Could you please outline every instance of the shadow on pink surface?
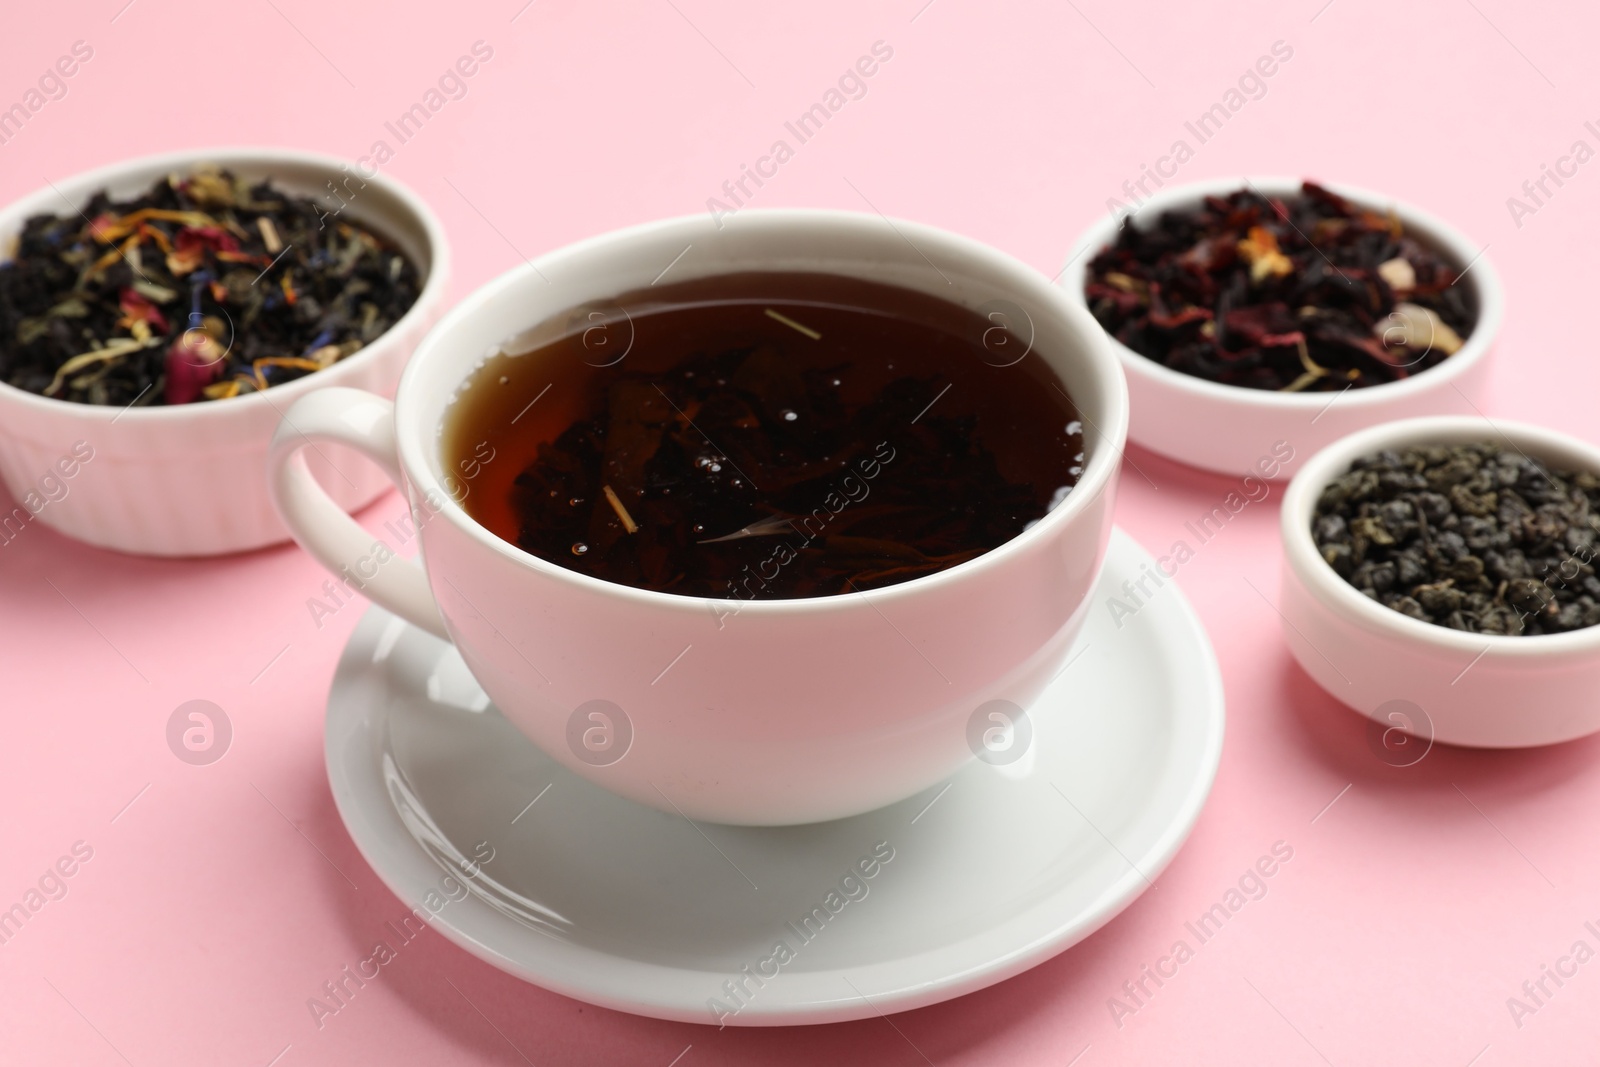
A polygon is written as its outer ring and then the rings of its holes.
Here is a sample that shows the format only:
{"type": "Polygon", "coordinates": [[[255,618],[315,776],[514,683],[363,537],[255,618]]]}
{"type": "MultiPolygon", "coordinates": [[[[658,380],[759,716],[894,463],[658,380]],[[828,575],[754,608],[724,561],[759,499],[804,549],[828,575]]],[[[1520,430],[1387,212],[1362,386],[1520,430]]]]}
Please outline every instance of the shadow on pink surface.
{"type": "MultiPolygon", "coordinates": [[[[1504,801],[1558,791],[1568,782],[1591,773],[1600,751],[1600,735],[1549,746],[1520,749],[1475,749],[1415,739],[1391,739],[1389,751],[1381,756],[1380,726],[1327,693],[1307,675],[1284,649],[1273,672],[1286,741],[1305,762],[1352,783],[1352,789],[1374,790],[1387,797],[1454,797],[1475,787],[1492,793],[1504,801]]],[[[1481,822],[1480,816],[1462,803],[1467,818],[1481,822]]]]}

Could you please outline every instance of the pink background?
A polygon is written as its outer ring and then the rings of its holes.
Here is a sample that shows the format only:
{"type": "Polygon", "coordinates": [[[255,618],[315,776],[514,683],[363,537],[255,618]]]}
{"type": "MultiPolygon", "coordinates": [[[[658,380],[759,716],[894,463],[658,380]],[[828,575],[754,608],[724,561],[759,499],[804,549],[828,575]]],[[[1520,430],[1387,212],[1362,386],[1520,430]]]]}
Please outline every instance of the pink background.
{"type": "MultiPolygon", "coordinates": [[[[1600,799],[1600,740],[1510,754],[1436,749],[1417,766],[1396,770],[1370,754],[1362,721],[1316,690],[1287,656],[1273,610],[1246,583],[1277,589],[1276,508],[1253,505],[1183,569],[1180,582],[1210,628],[1227,682],[1230,728],[1215,791],[1190,841],[1154,889],[1089,941],[1011,982],[893,1020],[760,1032],[670,1024],[596,1009],[518,982],[428,933],[319,1033],[304,1003],[404,910],[357,854],[335,813],[322,766],[321,725],[328,682],[358,609],[345,610],[316,630],[305,606],[323,573],[293,546],[210,562],[159,562],[91,550],[34,523],[0,551],[0,668],[6,681],[0,781],[0,907],[9,906],[79,839],[94,856],[0,953],[0,1059],[13,1062],[301,1064],[350,1062],[658,1065],[766,1062],[975,1063],[1439,1063],[1573,1062],[1600,1037],[1600,963],[1589,963],[1519,1028],[1505,999],[1565,952],[1600,915],[1600,861],[1588,832],[1600,799]],[[1295,857],[1152,1001],[1117,1027],[1106,1004],[1279,839],[1295,857]],[[168,752],[163,727],[176,705],[199,697],[226,708],[236,735],[222,762],[193,768],[168,752]]],[[[1303,174],[1382,190],[1438,213],[1490,248],[1510,296],[1489,412],[1595,438],[1600,365],[1593,357],[1594,235],[1600,216],[1600,162],[1590,163],[1518,228],[1505,201],[1581,136],[1596,89],[1592,14],[1501,0],[1416,4],[1353,0],[1234,3],[1228,9],[1105,0],[999,5],[952,0],[770,5],[702,0],[397,5],[258,0],[219,4],[101,0],[33,6],[0,37],[0,104],[9,105],[80,38],[95,55],[0,154],[0,201],[122,157],[210,143],[260,142],[357,156],[480,38],[495,56],[386,168],[435,204],[455,244],[459,294],[530,257],[597,231],[698,210],[879,39],[895,51],[868,86],[759,191],[755,204],[876,208],[981,238],[1053,276],[1080,231],[1278,39],[1294,56],[1180,173],[1180,180],[1239,174],[1303,174]]],[[[1135,450],[1118,519],[1145,547],[1163,551],[1229,484],[1135,450]]],[[[400,510],[392,494],[363,516],[375,528],[400,510]]]]}

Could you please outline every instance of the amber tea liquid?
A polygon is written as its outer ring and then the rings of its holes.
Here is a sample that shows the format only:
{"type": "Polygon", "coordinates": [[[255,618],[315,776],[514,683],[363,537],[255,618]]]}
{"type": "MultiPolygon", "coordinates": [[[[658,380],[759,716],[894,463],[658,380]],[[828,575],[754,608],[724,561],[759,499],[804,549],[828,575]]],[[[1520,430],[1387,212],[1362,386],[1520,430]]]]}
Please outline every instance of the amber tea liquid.
{"type": "Polygon", "coordinates": [[[666,593],[746,600],[837,595],[906,581],[962,563],[1013,538],[1063,500],[1080,478],[1085,461],[1081,422],[1060,381],[1036,351],[1017,359],[1028,343],[1024,327],[919,292],[840,276],[811,273],[743,273],[652,287],[574,311],[509,343],[476,370],[446,414],[441,451],[468,514],[498,536],[555,564],[608,581],[666,593]]]}

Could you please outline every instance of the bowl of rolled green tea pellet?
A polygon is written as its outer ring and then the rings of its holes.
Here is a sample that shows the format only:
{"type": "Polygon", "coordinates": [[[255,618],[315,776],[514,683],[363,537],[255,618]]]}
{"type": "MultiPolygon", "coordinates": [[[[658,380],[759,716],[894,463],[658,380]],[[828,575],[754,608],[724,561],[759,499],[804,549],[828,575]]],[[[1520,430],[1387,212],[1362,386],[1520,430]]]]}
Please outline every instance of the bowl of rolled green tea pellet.
{"type": "MultiPolygon", "coordinates": [[[[236,553],[289,539],[271,503],[264,474],[268,444],[284,410],[313,389],[348,385],[391,397],[409,354],[444,308],[450,256],[442,227],[424,201],[376,167],[293,150],[237,148],[186,151],[120,163],[54,181],[0,210],[0,476],[12,500],[0,508],[0,545],[47,535],[39,526],[123,552],[178,557],[236,553]]],[[[306,452],[315,476],[347,511],[366,505],[390,487],[378,467],[338,445],[320,444],[306,452]]]]}
{"type": "Polygon", "coordinates": [[[1517,747],[1558,742],[1600,730],[1600,447],[1544,428],[1476,417],[1436,417],[1388,423],[1341,439],[1310,458],[1285,493],[1282,512],[1284,560],[1280,610],[1291,651],[1307,673],[1335,698],[1376,720],[1404,707],[1405,728],[1439,742],[1487,747],[1517,747]]]}
{"type": "Polygon", "coordinates": [[[1600,624],[1600,580],[1592,563],[1600,545],[1600,474],[1554,469],[1505,442],[1481,441],[1448,445],[1423,445],[1362,456],[1321,492],[1312,533],[1324,560],[1362,594],[1408,617],[1466,632],[1514,636],[1560,633],[1600,624]]]}

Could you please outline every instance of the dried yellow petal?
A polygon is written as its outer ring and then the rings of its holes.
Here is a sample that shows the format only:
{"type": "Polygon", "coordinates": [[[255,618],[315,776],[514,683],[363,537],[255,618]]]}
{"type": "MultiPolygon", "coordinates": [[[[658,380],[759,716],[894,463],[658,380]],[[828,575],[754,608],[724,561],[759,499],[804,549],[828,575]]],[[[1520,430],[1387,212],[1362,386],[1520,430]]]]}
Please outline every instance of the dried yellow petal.
{"type": "Polygon", "coordinates": [[[1389,346],[1402,345],[1413,350],[1426,351],[1437,349],[1447,355],[1456,353],[1464,344],[1462,338],[1431,309],[1413,303],[1399,303],[1386,319],[1374,324],[1373,331],[1384,344],[1389,346]]]}
{"type": "Polygon", "coordinates": [[[1378,265],[1377,272],[1395,293],[1408,292],[1416,287],[1415,271],[1409,261],[1402,257],[1396,257],[1378,265]]]}
{"type": "Polygon", "coordinates": [[[1265,227],[1255,226],[1250,229],[1246,237],[1238,242],[1237,248],[1240,256],[1250,263],[1252,281],[1258,284],[1269,277],[1287,275],[1293,271],[1293,262],[1279,250],[1275,235],[1265,227]]]}

